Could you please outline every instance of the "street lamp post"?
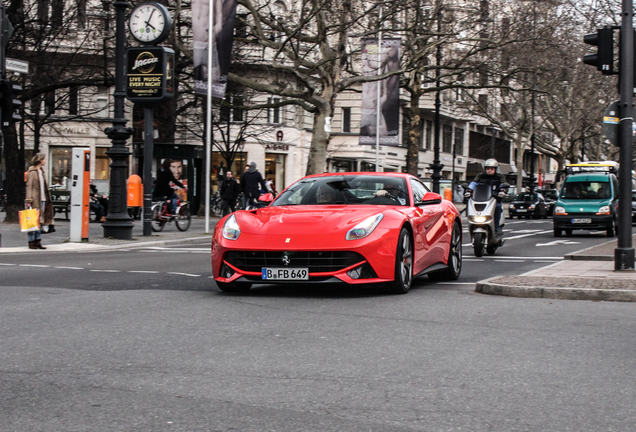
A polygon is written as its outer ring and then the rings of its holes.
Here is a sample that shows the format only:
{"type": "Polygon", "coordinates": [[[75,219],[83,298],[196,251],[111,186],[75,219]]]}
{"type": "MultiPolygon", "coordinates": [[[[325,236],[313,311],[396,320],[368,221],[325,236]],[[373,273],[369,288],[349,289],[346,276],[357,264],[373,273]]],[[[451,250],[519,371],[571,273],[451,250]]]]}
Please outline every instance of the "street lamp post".
{"type": "Polygon", "coordinates": [[[134,224],[127,211],[127,187],[126,178],[127,160],[131,153],[126,146],[126,142],[133,132],[132,128],[126,127],[127,120],[125,116],[124,104],[125,96],[125,76],[124,72],[125,64],[125,15],[128,5],[128,1],[116,0],[114,4],[116,12],[115,78],[114,105],[114,111],[113,126],[105,129],[105,133],[113,144],[106,153],[111,159],[109,202],[109,211],[105,221],[102,225],[105,238],[111,238],[128,240],[132,239],[132,231],[134,224]]]}
{"type": "MultiPolygon", "coordinates": [[[[436,85],[437,89],[435,99],[434,137],[434,158],[433,163],[428,167],[433,170],[432,179],[432,184],[433,192],[438,193],[440,192],[440,187],[441,171],[444,165],[440,163],[440,147],[441,115],[440,111],[441,107],[441,95],[440,86],[441,82],[440,77],[440,68],[442,56],[441,49],[441,44],[438,43],[436,51],[436,85]]],[[[439,5],[437,15],[437,27],[438,33],[441,38],[441,7],[439,5]]]]}

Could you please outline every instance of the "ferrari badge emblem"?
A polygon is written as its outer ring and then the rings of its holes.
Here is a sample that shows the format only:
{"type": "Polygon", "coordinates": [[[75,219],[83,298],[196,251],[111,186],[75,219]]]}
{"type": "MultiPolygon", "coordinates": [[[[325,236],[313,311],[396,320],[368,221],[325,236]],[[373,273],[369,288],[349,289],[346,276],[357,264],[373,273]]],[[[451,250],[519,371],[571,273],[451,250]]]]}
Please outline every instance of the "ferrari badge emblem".
{"type": "Polygon", "coordinates": [[[285,241],[285,243],[289,243],[291,239],[289,238],[288,237],[285,241]]]}
{"type": "Polygon", "coordinates": [[[290,264],[290,260],[289,256],[285,254],[282,258],[282,261],[285,266],[288,266],[290,264]]]}

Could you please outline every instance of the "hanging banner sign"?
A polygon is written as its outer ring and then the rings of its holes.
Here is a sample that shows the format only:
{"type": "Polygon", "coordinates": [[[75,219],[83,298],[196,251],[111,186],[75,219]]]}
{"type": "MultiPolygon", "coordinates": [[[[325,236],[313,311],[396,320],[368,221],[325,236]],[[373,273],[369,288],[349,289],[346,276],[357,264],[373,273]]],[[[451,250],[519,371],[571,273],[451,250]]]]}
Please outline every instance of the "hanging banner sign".
{"type": "Polygon", "coordinates": [[[146,104],[150,104],[170,99],[174,96],[174,52],[172,49],[163,47],[140,47],[138,48],[129,48],[126,53],[127,54],[126,97],[134,103],[146,104]]]}

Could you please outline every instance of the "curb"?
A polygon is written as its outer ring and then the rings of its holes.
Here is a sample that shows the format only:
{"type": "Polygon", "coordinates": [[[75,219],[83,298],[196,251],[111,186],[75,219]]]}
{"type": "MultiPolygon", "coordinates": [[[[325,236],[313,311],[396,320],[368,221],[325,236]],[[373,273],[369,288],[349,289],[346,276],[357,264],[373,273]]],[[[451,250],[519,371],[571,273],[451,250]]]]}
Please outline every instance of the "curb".
{"type": "Polygon", "coordinates": [[[636,291],[632,290],[601,289],[575,288],[544,287],[538,286],[514,286],[499,284],[496,283],[497,276],[476,283],[475,291],[484,294],[514,297],[535,298],[566,300],[618,301],[623,302],[636,302],[636,291]]]}
{"type": "Polygon", "coordinates": [[[46,253],[75,252],[79,253],[86,252],[91,252],[107,250],[136,249],[147,247],[154,247],[171,245],[190,244],[206,239],[211,241],[212,235],[176,239],[171,239],[140,242],[136,242],[134,238],[130,243],[113,245],[109,245],[104,243],[85,243],[79,242],[75,243],[69,242],[49,244],[46,250],[30,250],[27,246],[17,247],[0,248],[0,254],[27,253],[41,254],[46,253]]]}

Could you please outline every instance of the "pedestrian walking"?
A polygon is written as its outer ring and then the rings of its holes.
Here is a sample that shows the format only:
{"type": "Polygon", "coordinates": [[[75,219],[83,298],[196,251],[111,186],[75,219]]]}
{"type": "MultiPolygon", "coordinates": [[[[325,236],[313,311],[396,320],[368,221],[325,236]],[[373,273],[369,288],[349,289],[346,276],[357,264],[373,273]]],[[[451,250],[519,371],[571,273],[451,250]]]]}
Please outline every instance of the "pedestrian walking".
{"type": "Polygon", "coordinates": [[[235,211],[235,205],[240,191],[240,187],[238,183],[230,170],[225,173],[225,180],[221,183],[220,192],[221,197],[223,201],[222,208],[222,215],[224,216],[230,213],[235,211]]]}
{"type": "MultiPolygon", "coordinates": [[[[50,193],[43,169],[45,162],[45,154],[39,153],[32,157],[31,163],[26,176],[26,191],[25,208],[40,209],[40,222],[44,221],[42,226],[48,226],[47,232],[54,232],[53,217],[53,208],[51,204],[51,197],[50,193]]],[[[41,236],[42,230],[28,231],[28,245],[29,249],[46,249],[41,242],[41,236]]]]}
{"type": "Polygon", "coordinates": [[[267,190],[265,183],[261,174],[256,168],[256,162],[251,162],[248,169],[243,174],[241,177],[241,190],[244,194],[246,202],[245,208],[248,209],[250,205],[256,202],[262,192],[267,190]]]}

